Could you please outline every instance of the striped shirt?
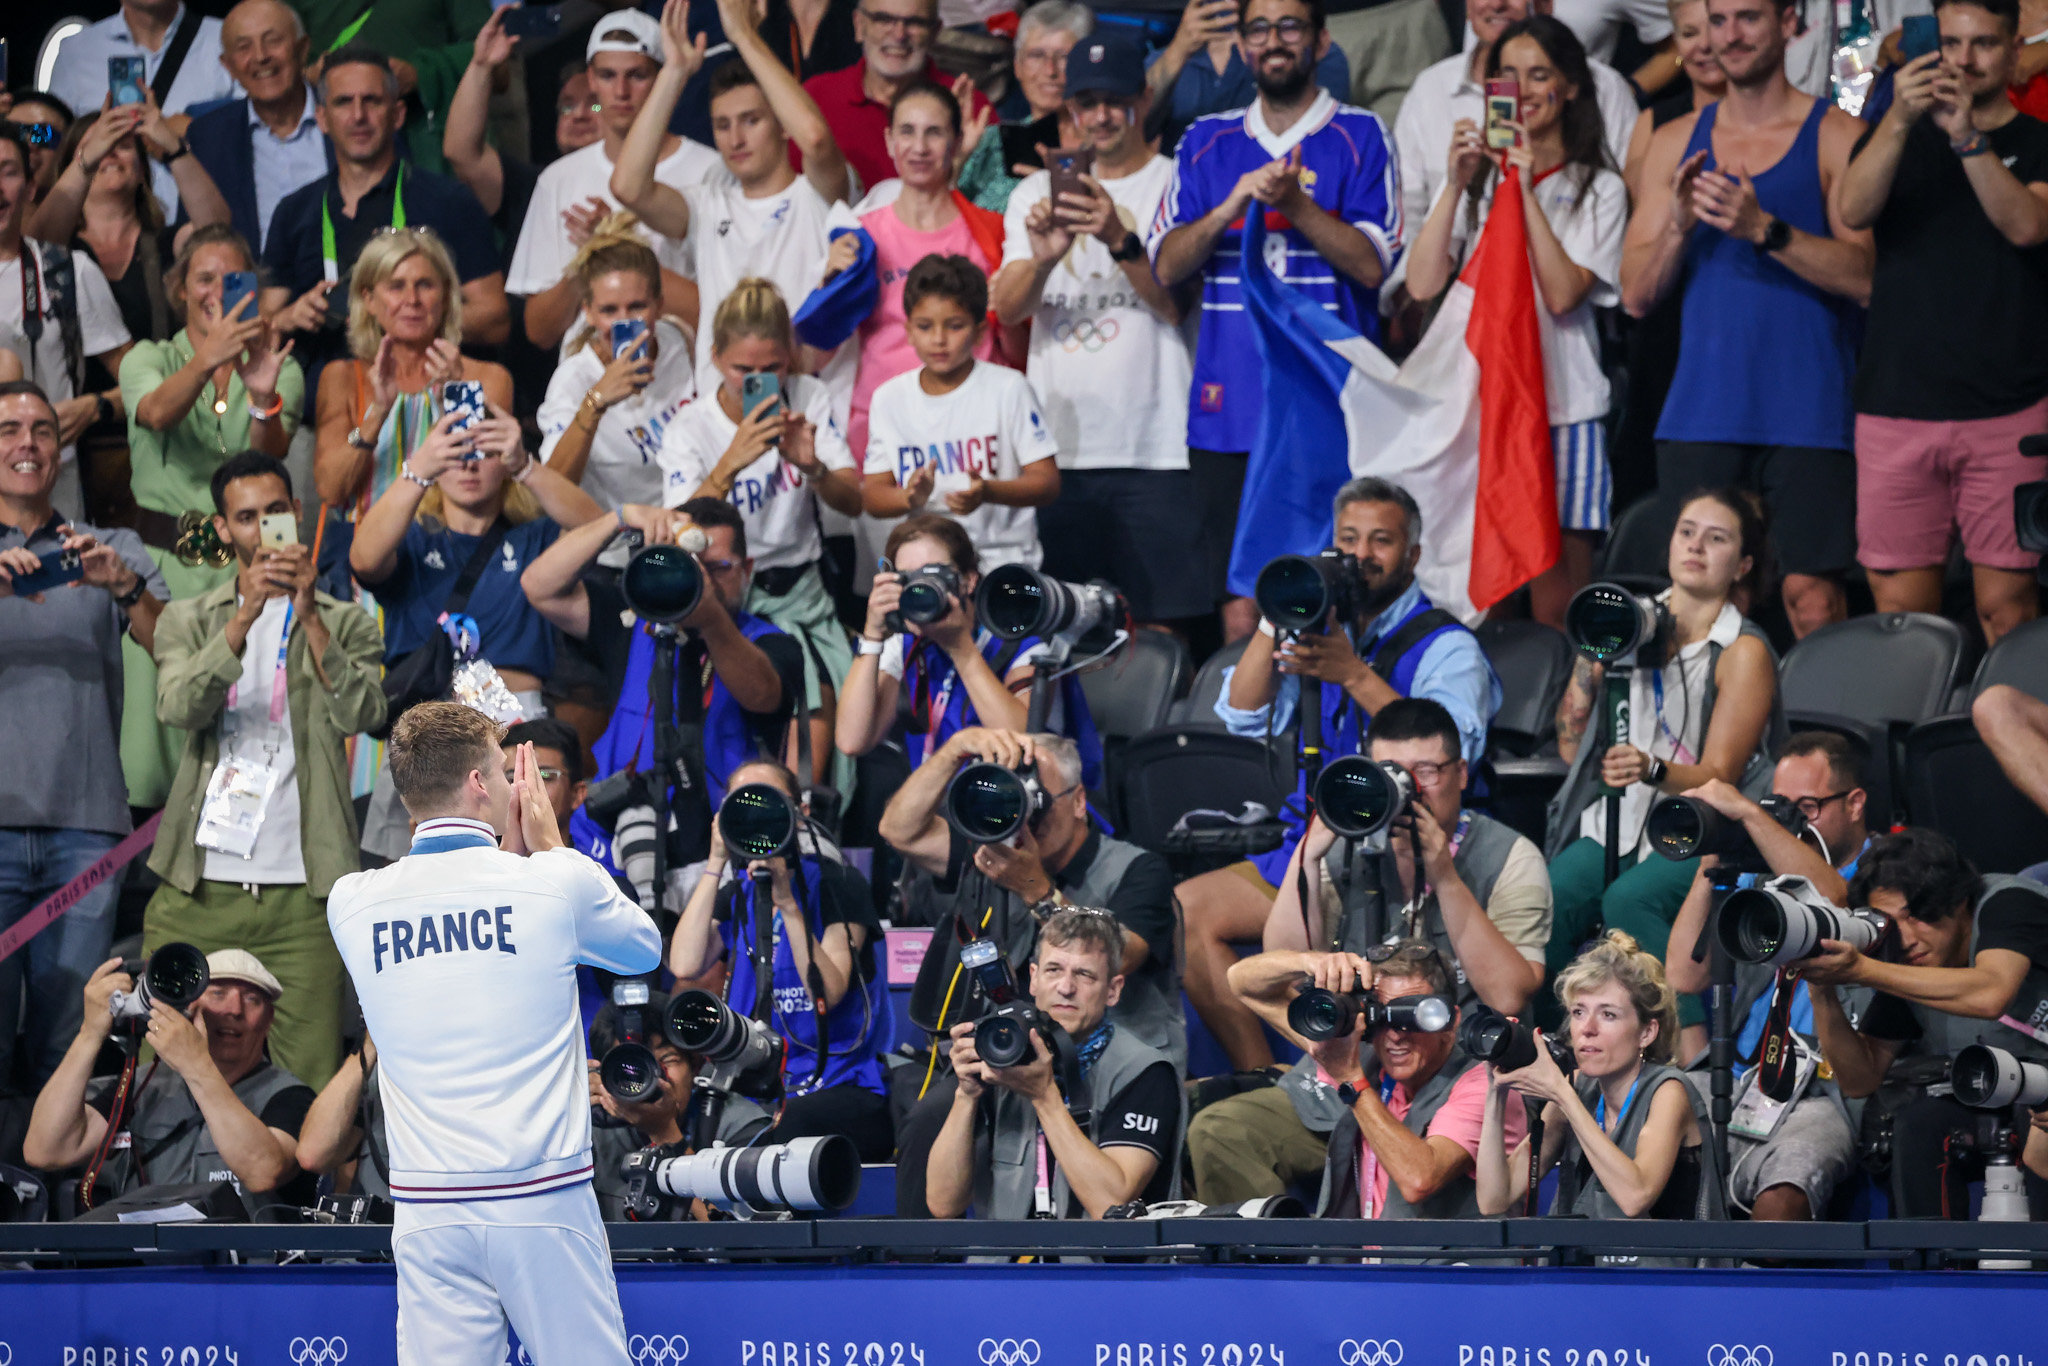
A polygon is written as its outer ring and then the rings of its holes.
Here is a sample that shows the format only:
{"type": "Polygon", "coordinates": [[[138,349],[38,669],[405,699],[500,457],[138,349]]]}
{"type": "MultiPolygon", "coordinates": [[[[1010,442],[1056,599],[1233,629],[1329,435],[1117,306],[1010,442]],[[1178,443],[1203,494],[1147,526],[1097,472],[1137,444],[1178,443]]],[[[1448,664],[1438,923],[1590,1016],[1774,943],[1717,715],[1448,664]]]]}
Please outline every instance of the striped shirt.
{"type": "MultiPolygon", "coordinates": [[[[1364,232],[1387,269],[1398,259],[1404,234],[1393,140],[1379,117],[1319,92],[1308,110],[1282,134],[1269,131],[1261,104],[1196,120],[1179,145],[1173,181],[1152,223],[1148,245],[1154,256],[1168,231],[1197,220],[1226,200],[1242,175],[1301,148],[1301,183],[1319,207],[1364,232]]],[[[1240,220],[1227,231],[1202,271],[1202,316],[1190,395],[1188,445],[1205,450],[1244,451],[1251,447],[1262,404],[1264,387],[1251,326],[1245,316],[1239,280],[1240,220]]],[[[1267,258],[1276,275],[1368,337],[1378,339],[1377,292],[1340,275],[1284,216],[1268,210],[1267,258]]]]}

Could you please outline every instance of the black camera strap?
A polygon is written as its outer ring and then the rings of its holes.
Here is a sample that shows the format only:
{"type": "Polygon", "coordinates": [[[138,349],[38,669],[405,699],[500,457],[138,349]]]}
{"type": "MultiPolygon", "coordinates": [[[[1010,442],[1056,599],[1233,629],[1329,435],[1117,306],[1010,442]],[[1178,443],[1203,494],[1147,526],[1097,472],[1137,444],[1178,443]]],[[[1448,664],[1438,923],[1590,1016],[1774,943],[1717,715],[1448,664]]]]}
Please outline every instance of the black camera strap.
{"type": "Polygon", "coordinates": [[[466,563],[441,608],[441,619],[444,623],[447,618],[463,612],[486,567],[509,531],[511,524],[501,514],[480,540],[466,563]]]}
{"type": "Polygon", "coordinates": [[[1446,627],[1459,625],[1458,619],[1446,610],[1433,607],[1410,618],[1392,633],[1373,644],[1369,665],[1383,680],[1389,678],[1401,659],[1427,637],[1446,627]]]}
{"type": "Polygon", "coordinates": [[[176,32],[172,37],[155,77],[150,83],[151,94],[160,110],[165,106],[171,89],[197,36],[203,20],[189,9],[181,16],[176,32]]]}

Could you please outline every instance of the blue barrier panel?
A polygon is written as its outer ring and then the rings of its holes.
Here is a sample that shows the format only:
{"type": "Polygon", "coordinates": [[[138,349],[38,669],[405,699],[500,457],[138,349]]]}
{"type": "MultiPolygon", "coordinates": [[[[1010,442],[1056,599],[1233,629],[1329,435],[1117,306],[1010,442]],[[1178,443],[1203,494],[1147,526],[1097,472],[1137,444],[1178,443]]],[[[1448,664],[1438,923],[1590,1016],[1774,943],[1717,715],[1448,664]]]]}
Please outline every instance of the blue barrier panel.
{"type": "MultiPolygon", "coordinates": [[[[623,1264],[618,1275],[634,1366],[1751,1366],[2041,1366],[2048,1276],[2034,1274],[1751,1271],[1658,1272],[1364,1267],[1036,1266],[754,1267],[623,1264]]],[[[0,1366],[383,1366],[394,1361],[395,1275],[389,1266],[31,1272],[0,1274],[0,1366]]]]}

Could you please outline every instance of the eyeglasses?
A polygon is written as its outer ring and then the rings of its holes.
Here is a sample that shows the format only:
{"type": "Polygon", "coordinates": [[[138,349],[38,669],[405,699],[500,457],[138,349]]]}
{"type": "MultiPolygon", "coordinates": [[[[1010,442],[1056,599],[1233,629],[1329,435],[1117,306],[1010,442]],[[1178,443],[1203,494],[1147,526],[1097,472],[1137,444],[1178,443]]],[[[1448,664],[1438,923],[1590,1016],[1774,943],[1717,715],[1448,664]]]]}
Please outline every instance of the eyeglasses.
{"type": "Polygon", "coordinates": [[[1455,760],[1446,762],[1423,761],[1402,765],[1418,786],[1434,788],[1460,761],[1455,760]]]}
{"type": "Polygon", "coordinates": [[[928,35],[935,32],[939,26],[937,20],[920,16],[887,14],[863,8],[856,12],[871,25],[886,29],[895,28],[910,33],[922,33],[928,35]]]}
{"type": "Polygon", "coordinates": [[[603,105],[593,100],[589,102],[575,101],[564,101],[557,104],[556,111],[559,117],[570,117],[582,113],[587,113],[594,116],[601,115],[603,111],[603,105]]]}
{"type": "Polygon", "coordinates": [[[1816,820],[1831,803],[1845,799],[1852,790],[1845,791],[1821,797],[1803,797],[1794,800],[1793,805],[1809,822],[1816,820]]]}
{"type": "MultiPolygon", "coordinates": [[[[537,770],[544,783],[550,783],[560,780],[563,776],[563,770],[556,768],[541,767],[537,770]]],[[[514,772],[508,768],[504,773],[505,779],[509,782],[514,781],[514,772]]]]}
{"type": "Polygon", "coordinates": [[[1063,50],[1053,50],[1037,48],[1029,48],[1018,52],[1014,63],[1019,67],[1034,67],[1063,69],[1067,59],[1067,52],[1063,50]]]}
{"type": "Polygon", "coordinates": [[[741,567],[742,562],[737,560],[716,560],[700,556],[700,563],[704,569],[713,574],[721,576],[731,573],[741,567]]]}
{"type": "Polygon", "coordinates": [[[1239,34],[1249,45],[1258,46],[1265,45],[1277,34],[1280,40],[1291,46],[1300,44],[1311,35],[1312,29],[1307,21],[1290,16],[1274,23],[1263,19],[1240,25],[1239,34]]]}

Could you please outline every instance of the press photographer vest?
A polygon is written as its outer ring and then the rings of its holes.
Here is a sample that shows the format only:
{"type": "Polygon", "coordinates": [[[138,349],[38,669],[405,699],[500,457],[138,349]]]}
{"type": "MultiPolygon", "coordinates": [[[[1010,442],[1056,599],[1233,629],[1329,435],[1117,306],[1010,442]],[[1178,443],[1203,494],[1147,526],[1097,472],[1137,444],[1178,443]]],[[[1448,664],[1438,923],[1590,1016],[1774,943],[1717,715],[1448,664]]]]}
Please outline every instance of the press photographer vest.
{"type": "MultiPolygon", "coordinates": [[[[118,1195],[147,1186],[177,1186],[219,1181],[232,1182],[251,1218],[278,1202],[277,1192],[244,1192],[222,1155],[187,1084],[167,1066],[159,1064],[157,1075],[129,1099],[130,1112],[122,1127],[129,1136],[128,1146],[115,1148],[102,1167],[101,1183],[118,1195]]],[[[284,1091],[304,1085],[299,1079],[274,1064],[265,1061],[231,1088],[250,1113],[260,1118],[270,1102],[284,1091]]],[[[138,1069],[138,1081],[149,1071],[149,1063],[138,1069]]],[[[111,1087],[96,1094],[110,1094],[111,1087]]]]}
{"type": "MultiPolygon", "coordinates": [[[[913,986],[907,1014],[916,1026],[941,1035],[959,1021],[980,1018],[986,1003],[968,975],[959,971],[959,942],[954,926],[956,913],[970,914],[982,934],[996,939],[1024,990],[1040,927],[1025,901],[969,868],[952,893],[942,892],[930,877],[911,870],[902,882],[907,924],[932,924],[936,929],[913,986]]],[[[1148,945],[1148,970],[1126,974],[1124,990],[1107,1017],[1118,1026],[1118,1037],[1128,1034],[1164,1053],[1184,1071],[1187,1045],[1179,982],[1180,944],[1148,945]]],[[[1064,891],[1067,899],[1079,905],[1106,908],[1135,860],[1147,851],[1098,833],[1095,858],[1077,885],[1064,891]]]]}
{"type": "MultiPolygon", "coordinates": [[[[2029,1029],[2048,1034],[2048,969],[2032,967],[1999,1019],[1989,1020],[1955,1015],[1909,1001],[1908,1007],[1921,1030],[1918,1050],[1932,1056],[1951,1058],[1966,1045],[1980,1043],[2010,1052],[2020,1059],[2048,1063],[2048,1044],[2029,1029]]],[[[1968,948],[1968,960],[1974,962],[1977,953],[1983,907],[1994,894],[2018,885],[2044,896],[2043,911],[2048,914],[2048,894],[2027,879],[2008,875],[1992,875],[1984,878],[1985,889],[1976,904],[1968,948]]]]}
{"type": "MultiPolygon", "coordinates": [[[[1690,1212],[1647,1214],[1639,1217],[1720,1220],[1727,1218],[1724,1181],[1706,1102],[1674,1066],[1644,1063],[1635,1086],[1635,1102],[1629,1105],[1611,1139],[1631,1159],[1652,1110],[1654,1097],[1668,1080],[1677,1082],[1696,1119],[1702,1141],[1697,1148],[1699,1167],[1699,1190],[1690,1212]]],[[[1589,1167],[1576,1136],[1568,1132],[1559,1159],[1559,1184],[1551,1215],[1604,1219],[1630,1218],[1589,1167]]],[[[1642,1268],[1699,1266],[1700,1259],[1680,1257],[1602,1257],[1596,1259],[1598,1264],[1642,1268]]],[[[1575,1075],[1572,1084],[1588,1110],[1596,1113],[1601,1093],[1595,1080],[1575,1075]]]]}
{"type": "MultiPolygon", "coordinates": [[[[1348,850],[1341,840],[1325,859],[1325,872],[1344,899],[1331,944],[1315,946],[1358,954],[1385,940],[1400,909],[1400,881],[1391,852],[1361,849],[1348,850]]],[[[1453,867],[1484,911],[1518,835],[1512,828],[1474,811],[1464,839],[1453,857],[1453,867]]],[[[1329,1133],[1351,1114],[1334,1090],[1318,1079],[1315,1061],[1304,1055],[1279,1082],[1302,1123],[1315,1133],[1329,1133]]],[[[1456,956],[1434,891],[1424,899],[1419,917],[1422,936],[1435,946],[1456,974],[1454,986],[1459,1009],[1469,1011],[1480,1003],[1456,956]]]]}
{"type": "MultiPolygon", "coordinates": [[[[992,1086],[987,1091],[990,1122],[980,1128],[975,1147],[974,1208],[983,1219],[1023,1219],[1032,1217],[1036,1182],[1039,1127],[1031,1102],[1004,1088],[992,1086]]],[[[1087,1110],[1077,1117],[1091,1141],[1100,1141],[1104,1107],[1152,1065],[1169,1060],[1164,1052],[1135,1038],[1129,1030],[1119,1026],[1084,1082],[1074,1108],[1087,1110]]],[[[1180,1197],[1180,1148],[1188,1125],[1184,1090],[1174,1151],[1164,1160],[1172,1177],[1167,1199],[1180,1197]]],[[[1052,1166],[1050,1187],[1054,1217],[1064,1217],[1072,1197],[1066,1176],[1047,1151],[1052,1166]]]]}
{"type": "MultiPolygon", "coordinates": [[[[1328,1155],[1316,1213],[1319,1218],[1360,1218],[1362,1206],[1361,1167],[1361,1129],[1349,1106],[1330,1132],[1328,1155]]],[[[1443,1219],[1481,1218],[1474,1176],[1470,1171],[1455,1177],[1419,1205],[1404,1198],[1397,1183],[1390,1179],[1384,1205],[1374,1217],[1393,1219],[1443,1219]]],[[[1431,1121],[1449,1097],[1456,1082],[1478,1062],[1455,1046],[1440,1070],[1421,1086],[1402,1121],[1403,1127],[1418,1137],[1425,1137],[1431,1121]]]]}
{"type": "MultiPolygon", "coordinates": [[[[1356,651],[1394,691],[1404,697],[1411,696],[1414,677],[1429,646],[1444,633],[1468,630],[1451,614],[1435,606],[1426,595],[1418,592],[1416,605],[1385,633],[1366,641],[1356,641],[1352,628],[1344,628],[1356,651]]],[[[1370,717],[1341,686],[1317,681],[1312,692],[1321,715],[1325,765],[1339,758],[1361,753],[1370,717]]],[[[1267,882],[1277,886],[1307,825],[1307,771],[1299,770],[1296,790],[1283,802],[1278,816],[1287,829],[1287,836],[1279,847],[1250,860],[1267,882]]],[[[1311,690],[1304,685],[1300,706],[1310,705],[1311,690]]]]}

